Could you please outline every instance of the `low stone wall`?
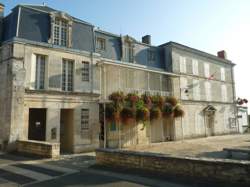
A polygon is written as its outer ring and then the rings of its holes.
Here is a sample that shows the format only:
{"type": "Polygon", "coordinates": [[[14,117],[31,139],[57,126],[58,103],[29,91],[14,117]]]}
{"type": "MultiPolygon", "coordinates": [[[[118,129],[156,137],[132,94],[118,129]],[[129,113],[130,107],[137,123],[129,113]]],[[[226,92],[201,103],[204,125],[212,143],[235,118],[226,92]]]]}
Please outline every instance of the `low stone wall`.
{"type": "Polygon", "coordinates": [[[236,161],[221,159],[215,159],[180,157],[174,157],[161,154],[150,153],[142,152],[137,152],[121,150],[101,149],[96,149],[96,158],[97,164],[101,165],[105,165],[110,167],[119,167],[135,169],[141,169],[145,171],[156,172],[160,174],[174,175],[177,176],[190,177],[208,180],[208,181],[212,181],[229,182],[238,184],[250,184],[250,161],[236,161]]]}
{"type": "Polygon", "coordinates": [[[60,144],[58,143],[52,143],[39,141],[27,140],[21,140],[17,141],[17,150],[19,153],[32,155],[41,157],[50,158],[56,158],[60,156],[60,144]]]}

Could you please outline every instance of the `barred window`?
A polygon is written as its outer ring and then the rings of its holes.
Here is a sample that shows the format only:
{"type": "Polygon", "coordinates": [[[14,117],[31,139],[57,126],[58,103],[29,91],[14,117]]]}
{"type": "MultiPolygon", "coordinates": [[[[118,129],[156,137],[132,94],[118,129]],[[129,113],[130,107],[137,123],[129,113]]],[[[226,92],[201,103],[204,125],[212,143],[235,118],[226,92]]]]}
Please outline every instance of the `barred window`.
{"type": "Polygon", "coordinates": [[[74,61],[72,60],[63,59],[62,70],[62,90],[65,91],[73,91],[73,67],[74,61]]]}
{"type": "Polygon", "coordinates": [[[56,45],[67,46],[67,39],[68,25],[66,21],[62,19],[56,18],[55,21],[54,27],[54,31],[53,35],[54,33],[53,39],[54,39],[53,43],[56,45]]]}
{"type": "Polygon", "coordinates": [[[99,50],[105,50],[106,48],[106,42],[104,38],[97,37],[99,38],[96,39],[96,48],[99,50]]]}
{"type": "Polygon", "coordinates": [[[89,62],[83,61],[82,64],[82,81],[89,81],[89,62]]]}
{"type": "Polygon", "coordinates": [[[81,109],[81,131],[84,130],[88,130],[89,128],[89,109],[81,109]]]}
{"type": "Polygon", "coordinates": [[[45,75],[45,61],[46,57],[43,55],[36,55],[36,69],[35,84],[35,88],[38,89],[44,89],[45,75]]]}

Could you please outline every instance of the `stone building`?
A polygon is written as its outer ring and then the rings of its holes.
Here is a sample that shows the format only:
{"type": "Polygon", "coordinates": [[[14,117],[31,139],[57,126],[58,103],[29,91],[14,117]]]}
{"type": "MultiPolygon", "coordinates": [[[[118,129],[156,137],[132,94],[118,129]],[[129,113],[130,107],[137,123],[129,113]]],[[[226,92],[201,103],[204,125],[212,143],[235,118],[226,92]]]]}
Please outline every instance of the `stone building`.
{"type": "MultiPolygon", "coordinates": [[[[67,152],[78,152],[87,151],[99,147],[99,136],[103,131],[99,116],[99,110],[112,92],[117,91],[157,94],[164,96],[173,95],[179,98],[185,109],[186,113],[184,118],[176,120],[167,134],[161,133],[167,131],[161,127],[149,130],[155,134],[155,141],[176,140],[180,139],[237,132],[235,121],[234,89],[233,68],[234,64],[223,56],[218,57],[177,43],[171,42],[158,46],[151,45],[151,39],[149,35],[143,37],[141,43],[130,36],[116,35],[96,28],[91,24],[73,17],[64,12],[59,11],[46,6],[32,5],[16,5],[10,14],[4,17],[4,5],[0,5],[0,36],[1,40],[0,57],[0,73],[1,77],[0,92],[0,144],[2,148],[15,149],[16,140],[35,140],[60,143],[61,150],[67,152]]],[[[148,137],[147,132],[139,131],[144,137],[148,137]]],[[[138,135],[134,144],[139,144],[138,135]]],[[[127,136],[123,134],[125,140],[127,136]]]]}

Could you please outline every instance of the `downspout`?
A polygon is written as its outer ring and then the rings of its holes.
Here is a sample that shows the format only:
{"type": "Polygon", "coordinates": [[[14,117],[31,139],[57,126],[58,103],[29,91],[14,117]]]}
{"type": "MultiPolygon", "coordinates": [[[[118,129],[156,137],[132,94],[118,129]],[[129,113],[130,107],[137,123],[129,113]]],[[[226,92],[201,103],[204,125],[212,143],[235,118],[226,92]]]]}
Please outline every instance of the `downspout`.
{"type": "Polygon", "coordinates": [[[232,80],[233,94],[233,102],[234,108],[235,122],[237,126],[238,134],[239,132],[239,123],[238,119],[237,115],[238,117],[238,113],[237,109],[238,111],[236,104],[236,100],[235,95],[236,97],[235,86],[235,82],[234,75],[233,66],[231,66],[231,74],[232,80]]]}

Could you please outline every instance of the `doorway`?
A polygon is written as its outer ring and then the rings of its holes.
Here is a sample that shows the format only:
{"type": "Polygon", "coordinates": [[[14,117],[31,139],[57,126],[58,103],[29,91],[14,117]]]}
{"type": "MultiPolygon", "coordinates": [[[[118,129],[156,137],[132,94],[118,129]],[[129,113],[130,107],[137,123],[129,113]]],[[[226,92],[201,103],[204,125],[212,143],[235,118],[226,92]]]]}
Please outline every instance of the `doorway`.
{"type": "Polygon", "coordinates": [[[209,106],[205,107],[204,111],[203,109],[205,116],[204,114],[205,118],[205,136],[213,136],[214,134],[214,128],[215,116],[216,108],[211,105],[207,105],[209,106]]]}
{"type": "Polygon", "coordinates": [[[33,108],[30,108],[29,111],[29,122],[28,135],[28,139],[30,140],[45,141],[46,139],[46,108],[41,108],[37,109],[33,108]]]}
{"type": "Polygon", "coordinates": [[[63,153],[72,153],[73,151],[73,129],[74,131],[73,124],[73,118],[74,110],[72,109],[61,109],[60,122],[60,151],[63,153]]]}

